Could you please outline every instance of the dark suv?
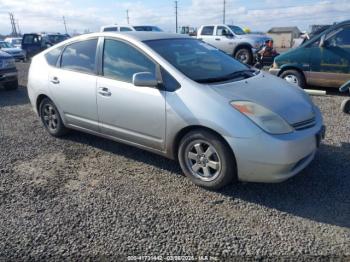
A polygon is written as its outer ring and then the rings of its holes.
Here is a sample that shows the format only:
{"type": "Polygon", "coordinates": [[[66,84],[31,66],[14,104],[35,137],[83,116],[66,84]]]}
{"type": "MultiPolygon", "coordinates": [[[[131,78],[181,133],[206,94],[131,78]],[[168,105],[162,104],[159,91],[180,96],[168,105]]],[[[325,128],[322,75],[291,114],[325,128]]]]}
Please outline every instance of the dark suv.
{"type": "Polygon", "coordinates": [[[13,90],[18,88],[18,84],[17,71],[14,58],[10,55],[2,51],[0,51],[0,86],[2,86],[7,90],[13,90]]]}
{"type": "Polygon", "coordinates": [[[275,58],[273,67],[270,69],[270,73],[281,77],[290,82],[303,87],[307,84],[316,86],[329,87],[334,87],[338,88],[347,81],[350,80],[350,20],[334,25],[302,44],[300,47],[293,49],[275,58]]]}
{"type": "Polygon", "coordinates": [[[22,40],[22,48],[26,53],[26,58],[30,58],[49,47],[56,44],[69,38],[69,36],[65,34],[53,33],[48,34],[48,33],[43,34],[39,33],[30,33],[28,34],[24,34],[22,40]]]}

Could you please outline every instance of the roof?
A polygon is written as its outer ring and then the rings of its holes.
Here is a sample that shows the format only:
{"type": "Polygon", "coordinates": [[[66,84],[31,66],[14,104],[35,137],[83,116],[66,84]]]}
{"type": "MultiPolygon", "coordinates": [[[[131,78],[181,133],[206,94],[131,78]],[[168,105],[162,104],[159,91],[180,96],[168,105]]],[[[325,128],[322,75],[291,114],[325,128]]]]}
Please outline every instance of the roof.
{"type": "Polygon", "coordinates": [[[298,27],[294,26],[296,27],[273,27],[267,32],[270,33],[284,33],[293,32],[298,31],[296,32],[301,32],[298,27]]]}
{"type": "Polygon", "coordinates": [[[192,39],[191,37],[186,35],[180,34],[171,33],[157,32],[153,32],[133,31],[129,31],[127,32],[104,32],[94,33],[77,36],[77,38],[81,38],[90,37],[97,36],[95,37],[103,36],[107,37],[120,36],[124,37],[126,36],[137,41],[157,40],[162,39],[186,38],[188,38],[192,39]]]}

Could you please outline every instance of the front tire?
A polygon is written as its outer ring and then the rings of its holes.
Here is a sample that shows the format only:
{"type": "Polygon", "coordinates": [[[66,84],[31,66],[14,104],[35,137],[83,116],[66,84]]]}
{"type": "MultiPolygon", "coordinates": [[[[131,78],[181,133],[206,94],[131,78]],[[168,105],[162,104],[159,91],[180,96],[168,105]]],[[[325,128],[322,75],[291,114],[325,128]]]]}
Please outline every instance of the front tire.
{"type": "Polygon", "coordinates": [[[190,132],[184,136],[180,143],[178,154],[180,165],[185,175],[195,184],[202,187],[213,190],[220,189],[236,179],[237,175],[235,159],[232,152],[226,143],[220,137],[213,133],[206,130],[196,130],[190,132]]]}
{"type": "Polygon", "coordinates": [[[51,136],[58,137],[65,135],[68,131],[66,127],[65,127],[61,118],[58,110],[54,103],[49,99],[48,98],[44,98],[40,104],[39,111],[40,109],[40,117],[43,124],[45,128],[51,136]]]}
{"type": "Polygon", "coordinates": [[[350,99],[347,99],[343,101],[341,105],[341,108],[342,112],[347,113],[345,114],[350,114],[350,99]]]}
{"type": "Polygon", "coordinates": [[[287,70],[283,72],[282,72],[280,76],[282,78],[288,82],[292,84],[297,85],[302,88],[305,88],[306,85],[304,77],[299,71],[295,70],[287,70]]]}

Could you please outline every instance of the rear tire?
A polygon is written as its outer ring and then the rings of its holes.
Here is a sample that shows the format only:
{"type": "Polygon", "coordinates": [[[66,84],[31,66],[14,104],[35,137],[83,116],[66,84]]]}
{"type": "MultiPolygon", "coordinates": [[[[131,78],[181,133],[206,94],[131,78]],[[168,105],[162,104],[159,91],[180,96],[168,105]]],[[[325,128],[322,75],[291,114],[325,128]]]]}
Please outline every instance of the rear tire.
{"type": "Polygon", "coordinates": [[[293,70],[287,70],[281,73],[280,77],[287,81],[288,82],[292,84],[298,85],[299,87],[304,88],[305,88],[306,85],[304,76],[299,72],[299,71],[291,69],[293,70]]]}
{"type": "Polygon", "coordinates": [[[247,48],[241,48],[237,50],[234,55],[234,58],[242,62],[243,63],[250,65],[252,64],[253,56],[251,50],[247,48]]]}
{"type": "Polygon", "coordinates": [[[178,152],[178,158],[182,169],[185,175],[196,185],[212,190],[217,190],[229,184],[229,183],[237,179],[236,163],[232,151],[222,138],[211,132],[206,130],[201,129],[192,131],[185,135],[181,140],[178,152]]]}
{"type": "Polygon", "coordinates": [[[5,91],[6,90],[14,90],[18,89],[18,79],[11,81],[4,84],[5,91]]]}
{"type": "Polygon", "coordinates": [[[341,108],[342,112],[347,113],[345,114],[350,114],[350,99],[348,99],[344,100],[341,104],[341,108]]]}
{"type": "Polygon", "coordinates": [[[40,113],[40,117],[45,128],[48,132],[51,135],[55,137],[60,137],[64,135],[68,132],[68,129],[65,127],[61,118],[58,110],[54,103],[49,99],[48,98],[44,98],[41,102],[39,108],[40,113]]]}

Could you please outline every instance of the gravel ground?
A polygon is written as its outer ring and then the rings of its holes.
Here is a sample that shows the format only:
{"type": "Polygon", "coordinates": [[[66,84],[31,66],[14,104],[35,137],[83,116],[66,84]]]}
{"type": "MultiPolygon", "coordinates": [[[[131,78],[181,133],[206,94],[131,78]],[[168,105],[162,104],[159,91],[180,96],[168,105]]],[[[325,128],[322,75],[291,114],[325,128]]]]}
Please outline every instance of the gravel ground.
{"type": "Polygon", "coordinates": [[[198,260],[200,255],[216,257],[218,260],[247,257],[254,259],[267,258],[294,258],[298,260],[314,259],[318,256],[331,256],[350,260],[350,116],[338,112],[343,97],[338,95],[313,98],[324,114],[328,132],[315,159],[309,167],[297,176],[283,183],[271,184],[240,183],[229,186],[218,192],[212,192],[196,187],[183,176],[176,162],[135,148],[73,131],[63,139],[52,138],[45,131],[31,109],[25,88],[27,64],[18,64],[22,86],[18,91],[8,92],[0,89],[0,123],[2,132],[0,140],[0,259],[12,260],[61,258],[68,257],[80,260],[110,258],[117,260],[126,260],[126,256],[167,255],[189,255],[198,260]]]}

